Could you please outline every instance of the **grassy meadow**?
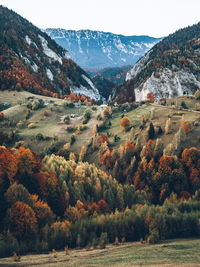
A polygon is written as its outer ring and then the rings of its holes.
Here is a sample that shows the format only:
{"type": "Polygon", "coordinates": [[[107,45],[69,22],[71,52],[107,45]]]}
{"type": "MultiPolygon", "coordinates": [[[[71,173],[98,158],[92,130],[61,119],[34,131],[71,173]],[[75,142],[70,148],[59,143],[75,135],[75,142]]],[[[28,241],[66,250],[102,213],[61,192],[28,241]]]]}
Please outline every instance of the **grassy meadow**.
{"type": "Polygon", "coordinates": [[[119,267],[124,266],[128,267],[135,266],[172,266],[170,267],[180,266],[191,267],[200,266],[200,239],[178,239],[176,240],[170,240],[163,243],[152,245],[146,244],[142,244],[138,242],[120,244],[119,246],[109,245],[104,249],[79,249],[69,250],[67,256],[65,251],[57,252],[57,258],[51,252],[47,254],[42,254],[21,256],[20,262],[14,262],[12,257],[0,259],[0,266],[10,267],[19,266],[26,266],[63,267],[80,267],[78,266],[87,267],[93,267],[108,266],[119,267]]]}

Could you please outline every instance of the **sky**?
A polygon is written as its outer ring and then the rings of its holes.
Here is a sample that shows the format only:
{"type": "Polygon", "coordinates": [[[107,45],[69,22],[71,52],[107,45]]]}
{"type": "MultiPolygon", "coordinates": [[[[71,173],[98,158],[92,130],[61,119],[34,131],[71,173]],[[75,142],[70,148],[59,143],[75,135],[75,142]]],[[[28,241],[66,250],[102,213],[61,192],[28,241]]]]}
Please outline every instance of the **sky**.
{"type": "Polygon", "coordinates": [[[63,28],[69,30],[75,30],[86,29],[103,31],[126,35],[147,35],[155,37],[163,37],[179,29],[200,22],[200,0],[0,0],[0,4],[12,9],[19,14],[27,19],[38,27],[43,29],[48,28],[63,28]]]}

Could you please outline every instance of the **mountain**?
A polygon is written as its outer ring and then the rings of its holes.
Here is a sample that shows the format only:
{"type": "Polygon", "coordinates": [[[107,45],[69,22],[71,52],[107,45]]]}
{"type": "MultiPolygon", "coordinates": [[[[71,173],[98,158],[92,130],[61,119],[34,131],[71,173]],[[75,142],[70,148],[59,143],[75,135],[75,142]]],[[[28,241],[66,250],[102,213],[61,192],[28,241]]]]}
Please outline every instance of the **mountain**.
{"type": "Polygon", "coordinates": [[[162,39],[158,38],[155,38],[147,36],[127,36],[119,35],[107,32],[86,30],[74,31],[75,30],[56,29],[50,28],[45,30],[48,35],[64,48],[68,50],[73,60],[78,63],[81,67],[86,68],[95,68],[99,67],[101,68],[117,66],[132,65],[142,56],[154,45],[162,39]]]}
{"type": "Polygon", "coordinates": [[[102,76],[102,75],[98,73],[92,77],[94,84],[98,89],[100,94],[107,100],[115,87],[115,83],[114,83],[108,79],[102,76]]]}
{"type": "Polygon", "coordinates": [[[127,72],[130,70],[131,66],[127,65],[129,66],[115,67],[111,67],[100,69],[95,71],[87,70],[86,68],[86,70],[92,78],[96,76],[97,75],[99,75],[106,79],[107,79],[116,85],[123,83],[125,81],[127,72]]]}
{"type": "Polygon", "coordinates": [[[28,91],[46,95],[51,95],[55,93],[62,95],[72,92],[85,95],[95,99],[100,99],[100,95],[91,80],[88,74],[75,63],[70,57],[68,52],[60,46],[45,33],[17,14],[13,11],[6,8],[7,7],[0,6],[0,62],[1,66],[0,75],[0,90],[11,89],[19,90],[23,89],[28,91]]]}
{"type": "Polygon", "coordinates": [[[102,96],[106,99],[108,99],[112,92],[114,88],[125,81],[126,75],[128,71],[129,69],[130,71],[130,66],[124,66],[120,67],[111,67],[95,70],[86,70],[92,78],[94,84],[99,91],[102,96]]]}
{"type": "Polygon", "coordinates": [[[149,92],[152,92],[157,99],[164,98],[169,98],[186,94],[192,94],[198,89],[200,89],[200,23],[183,29],[181,29],[165,38],[157,44],[139,60],[127,74],[126,81],[123,85],[117,87],[113,94],[113,96],[119,101],[135,100],[137,101],[144,100],[149,92]]]}

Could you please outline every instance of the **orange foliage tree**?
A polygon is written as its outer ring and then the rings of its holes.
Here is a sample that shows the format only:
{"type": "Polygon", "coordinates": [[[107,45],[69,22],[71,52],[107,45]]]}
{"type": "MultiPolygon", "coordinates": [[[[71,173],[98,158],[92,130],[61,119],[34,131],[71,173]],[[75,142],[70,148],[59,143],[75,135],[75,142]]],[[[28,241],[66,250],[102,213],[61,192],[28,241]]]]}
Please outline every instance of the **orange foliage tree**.
{"type": "Polygon", "coordinates": [[[0,112],[0,120],[1,122],[4,118],[4,113],[2,112],[0,112]]]}
{"type": "Polygon", "coordinates": [[[182,127],[183,127],[184,130],[187,135],[191,130],[191,126],[189,122],[184,122],[182,127]]]}
{"type": "Polygon", "coordinates": [[[147,95],[147,100],[150,102],[154,102],[155,99],[153,93],[151,92],[150,91],[147,95]]]}
{"type": "Polygon", "coordinates": [[[51,209],[46,202],[39,200],[37,195],[33,195],[32,198],[34,202],[33,207],[33,209],[35,212],[39,227],[42,227],[46,225],[47,224],[51,224],[53,221],[55,217],[51,209]]]}
{"type": "Polygon", "coordinates": [[[8,211],[8,220],[9,228],[15,237],[19,239],[27,239],[33,237],[34,235],[37,231],[37,220],[35,214],[35,213],[32,208],[28,205],[22,202],[17,201],[19,202],[14,203],[8,211]]]}
{"type": "Polygon", "coordinates": [[[120,121],[120,126],[125,129],[126,132],[127,130],[130,126],[130,121],[128,117],[123,117],[120,121]]]}
{"type": "Polygon", "coordinates": [[[18,167],[18,161],[15,156],[12,150],[5,148],[7,147],[1,146],[0,147],[0,181],[5,179],[5,177],[9,179],[10,183],[13,183],[14,181],[14,176],[16,175],[18,167]]]}

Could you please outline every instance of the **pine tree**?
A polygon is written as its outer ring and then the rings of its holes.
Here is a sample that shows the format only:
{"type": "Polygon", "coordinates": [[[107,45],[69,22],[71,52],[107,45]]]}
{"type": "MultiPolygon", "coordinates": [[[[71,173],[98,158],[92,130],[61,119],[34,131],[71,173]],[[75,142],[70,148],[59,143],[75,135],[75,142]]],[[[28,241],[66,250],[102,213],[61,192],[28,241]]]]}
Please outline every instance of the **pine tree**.
{"type": "Polygon", "coordinates": [[[153,123],[151,122],[148,129],[148,141],[150,139],[154,139],[155,135],[155,132],[153,123]]]}

